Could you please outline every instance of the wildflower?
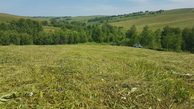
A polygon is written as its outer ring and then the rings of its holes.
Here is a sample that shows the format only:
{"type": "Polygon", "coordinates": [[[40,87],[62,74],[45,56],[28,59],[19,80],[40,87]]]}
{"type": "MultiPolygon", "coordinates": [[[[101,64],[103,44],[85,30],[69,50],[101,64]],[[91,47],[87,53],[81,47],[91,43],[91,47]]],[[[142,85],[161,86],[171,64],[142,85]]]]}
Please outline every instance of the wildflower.
{"type": "Polygon", "coordinates": [[[131,89],[131,93],[136,91],[138,89],[135,87],[131,89]]]}
{"type": "Polygon", "coordinates": [[[157,98],[157,101],[161,102],[162,100],[159,98],[157,98]]]}
{"type": "Polygon", "coordinates": [[[136,91],[138,89],[135,87],[131,89],[132,90],[128,92],[128,95],[136,91]]]}
{"type": "Polygon", "coordinates": [[[124,97],[121,97],[121,99],[125,99],[124,100],[128,98],[124,97]]]}
{"type": "Polygon", "coordinates": [[[29,96],[33,96],[33,92],[30,92],[29,96]]]}
{"type": "Polygon", "coordinates": [[[58,90],[56,91],[61,92],[62,90],[62,88],[60,87],[56,89],[58,90]]]}

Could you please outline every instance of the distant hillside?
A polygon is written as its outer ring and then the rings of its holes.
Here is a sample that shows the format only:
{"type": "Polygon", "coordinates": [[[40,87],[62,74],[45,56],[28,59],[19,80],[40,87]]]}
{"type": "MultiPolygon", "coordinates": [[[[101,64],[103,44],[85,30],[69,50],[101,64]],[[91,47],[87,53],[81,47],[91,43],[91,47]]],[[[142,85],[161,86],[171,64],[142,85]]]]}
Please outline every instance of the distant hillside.
{"type": "MultiPolygon", "coordinates": [[[[105,23],[108,23],[114,26],[123,27],[125,32],[127,30],[133,25],[136,25],[138,31],[140,31],[144,28],[143,27],[147,25],[148,26],[153,30],[160,28],[162,29],[164,26],[179,27],[182,29],[186,27],[188,27],[190,28],[194,26],[194,8],[185,8],[183,9],[166,10],[146,11],[142,11],[136,12],[120,15],[104,16],[100,15],[92,16],[85,16],[71,17],[72,16],[55,17],[39,16],[31,18],[30,19],[38,20],[37,19],[41,21],[46,20],[56,20],[62,22],[66,21],[71,22],[77,21],[78,22],[83,22],[87,24],[85,25],[101,25],[105,23]]],[[[12,15],[0,13],[0,23],[9,21],[16,20],[21,19],[19,18],[29,19],[29,17],[25,17],[12,15]]],[[[56,28],[46,27],[48,26],[44,27],[46,31],[55,30],[59,28],[56,28]]]]}
{"type": "MultiPolygon", "coordinates": [[[[25,19],[29,19],[39,21],[43,21],[43,19],[34,18],[28,17],[18,16],[9,14],[1,13],[0,14],[0,23],[7,22],[15,20],[18,20],[22,18],[25,19]]],[[[45,32],[48,32],[53,30],[54,31],[60,29],[56,27],[43,26],[45,27],[43,27],[45,32]]]]}
{"type": "Polygon", "coordinates": [[[45,20],[51,20],[66,21],[73,21],[86,22],[91,19],[99,18],[103,17],[107,17],[106,16],[100,15],[97,15],[93,16],[79,16],[75,17],[67,16],[58,17],[50,16],[51,17],[46,16],[42,16],[32,17],[35,18],[45,20]]]}
{"type": "Polygon", "coordinates": [[[33,18],[20,16],[13,15],[2,13],[0,13],[0,23],[14,20],[17,20],[21,18],[25,19],[29,19],[41,21],[41,20],[33,18]]]}
{"type": "Polygon", "coordinates": [[[143,11],[135,12],[127,14],[120,15],[104,16],[96,16],[74,17],[70,17],[72,18],[67,20],[72,21],[82,21],[87,22],[87,25],[91,25],[96,24],[100,25],[106,23],[108,23],[114,26],[124,27],[124,30],[128,30],[132,25],[136,25],[138,31],[141,31],[143,27],[147,25],[150,26],[151,29],[155,30],[159,28],[162,28],[167,25],[174,27],[181,27],[179,28],[192,27],[194,24],[194,8],[184,8],[182,9],[165,10],[147,11],[143,11]]]}
{"type": "Polygon", "coordinates": [[[155,30],[159,28],[163,28],[163,27],[168,25],[174,27],[179,27],[183,29],[183,28],[187,27],[191,28],[194,24],[194,8],[185,8],[183,9],[164,10],[148,11],[148,10],[130,13],[121,15],[103,16],[97,15],[99,16],[85,16],[73,17],[69,16],[63,17],[35,17],[39,19],[50,20],[66,21],[73,22],[73,21],[84,22],[88,25],[101,25],[105,23],[108,23],[114,26],[124,27],[124,31],[128,30],[132,25],[136,25],[138,31],[141,31],[144,26],[148,25],[151,29],[155,30]]]}
{"type": "Polygon", "coordinates": [[[168,15],[179,14],[194,13],[194,8],[180,8],[182,9],[178,9],[168,10],[163,13],[164,15],[168,15]]]}
{"type": "Polygon", "coordinates": [[[147,16],[131,17],[135,19],[126,20],[126,21],[115,22],[109,23],[112,25],[122,27],[126,30],[128,30],[132,25],[136,25],[137,29],[140,31],[142,30],[144,26],[148,25],[151,29],[155,30],[159,28],[163,28],[163,27],[168,25],[174,27],[179,27],[181,28],[190,27],[194,26],[194,8],[190,8],[186,9],[178,9],[165,11],[161,14],[156,14],[151,16],[147,16]]]}

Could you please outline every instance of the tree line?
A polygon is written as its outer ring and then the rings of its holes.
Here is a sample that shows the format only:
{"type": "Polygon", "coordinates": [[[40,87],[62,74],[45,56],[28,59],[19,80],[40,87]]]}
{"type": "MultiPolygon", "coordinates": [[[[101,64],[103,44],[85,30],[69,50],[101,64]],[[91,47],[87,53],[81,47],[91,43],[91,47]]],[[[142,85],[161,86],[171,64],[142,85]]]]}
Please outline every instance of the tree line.
{"type": "Polygon", "coordinates": [[[130,39],[128,44],[131,46],[135,43],[136,43],[140,44],[146,48],[162,50],[173,51],[188,51],[193,53],[194,51],[194,25],[193,28],[185,28],[182,30],[178,27],[171,27],[167,26],[162,29],[158,29],[155,31],[153,31],[147,26],[144,27],[142,32],[139,35],[136,31],[136,27],[134,26],[132,26],[130,30],[127,31],[126,36],[130,39]]]}
{"type": "Polygon", "coordinates": [[[97,17],[87,20],[87,22],[98,22],[102,23],[112,21],[110,20],[114,20],[118,18],[120,18],[124,17],[122,18],[127,17],[141,16],[150,15],[161,14],[165,11],[161,9],[162,10],[156,11],[149,11],[151,12],[147,11],[143,12],[144,11],[129,13],[130,14],[117,15],[107,16],[97,17]]]}
{"type": "Polygon", "coordinates": [[[98,25],[92,25],[86,26],[86,24],[78,22],[63,22],[55,21],[51,22],[51,25],[54,26],[58,25],[61,29],[56,31],[44,32],[42,24],[48,24],[48,22],[40,22],[28,19],[20,19],[17,21],[13,21],[6,23],[0,23],[0,45],[8,45],[12,44],[17,45],[29,45],[33,44],[38,45],[44,45],[67,44],[72,44],[90,42],[105,43],[109,43],[113,45],[124,46],[132,46],[135,44],[140,44],[145,48],[161,50],[176,51],[188,51],[194,53],[194,28],[187,28],[181,29],[178,27],[171,27],[167,26],[162,29],[157,29],[156,31],[152,31],[149,26],[145,26],[142,31],[143,32],[138,33],[135,25],[132,26],[127,32],[123,32],[122,28],[116,27],[106,23],[100,26],[98,25]]]}
{"type": "Polygon", "coordinates": [[[8,45],[12,44],[17,45],[29,45],[33,44],[38,45],[43,45],[62,44],[69,44],[82,43],[92,40],[88,37],[86,30],[85,32],[84,28],[76,24],[71,23],[63,24],[62,26],[62,23],[55,23],[51,24],[51,26],[55,26],[58,24],[61,29],[57,31],[51,32],[44,32],[43,29],[43,24],[48,25],[48,22],[45,21],[41,22],[28,19],[20,19],[17,21],[13,21],[6,23],[0,23],[0,45],[8,45]]]}

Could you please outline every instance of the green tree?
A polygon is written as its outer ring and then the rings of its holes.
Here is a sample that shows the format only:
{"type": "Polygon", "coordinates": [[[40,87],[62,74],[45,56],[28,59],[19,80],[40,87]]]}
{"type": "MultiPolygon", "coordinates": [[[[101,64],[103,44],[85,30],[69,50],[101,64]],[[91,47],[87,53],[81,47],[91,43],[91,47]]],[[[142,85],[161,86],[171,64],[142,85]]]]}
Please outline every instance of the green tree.
{"type": "Polygon", "coordinates": [[[102,27],[102,32],[103,32],[105,36],[109,36],[110,33],[114,33],[112,31],[112,26],[111,25],[106,23],[106,25],[105,23],[102,27]]]}
{"type": "Polygon", "coordinates": [[[177,35],[173,33],[172,35],[171,33],[170,39],[171,41],[169,45],[170,45],[168,49],[169,50],[177,51],[181,51],[182,37],[180,34],[177,35]]]}
{"type": "Polygon", "coordinates": [[[155,32],[155,42],[156,46],[155,44],[155,49],[161,49],[162,48],[161,43],[161,39],[162,31],[159,29],[158,28],[155,32]]]}
{"type": "Polygon", "coordinates": [[[20,45],[20,39],[21,41],[19,34],[15,31],[8,31],[10,39],[10,42],[11,44],[20,45]]]}
{"type": "Polygon", "coordinates": [[[39,45],[43,45],[44,41],[42,37],[44,37],[42,33],[36,33],[38,34],[34,34],[33,41],[34,44],[39,45]]]}
{"type": "Polygon", "coordinates": [[[98,27],[96,27],[98,26],[94,27],[92,33],[92,37],[95,42],[102,42],[103,40],[103,34],[102,30],[98,27]]]}
{"type": "Polygon", "coordinates": [[[140,39],[141,37],[140,42],[143,46],[149,46],[149,44],[151,40],[151,35],[150,37],[151,33],[150,35],[151,31],[148,26],[145,26],[143,29],[143,30],[140,35],[140,39]]]}
{"type": "Polygon", "coordinates": [[[189,51],[193,53],[194,51],[194,26],[192,29],[186,28],[185,27],[182,33],[183,42],[182,43],[182,49],[185,51],[189,51]]]}
{"type": "Polygon", "coordinates": [[[3,45],[9,45],[10,43],[10,38],[7,32],[1,31],[0,32],[0,44],[3,45]]]}
{"type": "Polygon", "coordinates": [[[183,41],[182,42],[182,50],[187,51],[191,51],[189,49],[191,45],[192,41],[191,38],[192,30],[188,28],[184,28],[182,34],[183,41]]]}
{"type": "Polygon", "coordinates": [[[53,44],[53,39],[52,34],[48,33],[41,32],[39,33],[41,41],[40,39],[41,42],[41,45],[49,45],[53,44]]]}
{"type": "Polygon", "coordinates": [[[74,42],[75,37],[74,39],[74,34],[72,33],[68,33],[69,39],[68,45],[69,44],[74,44],[75,40],[74,42]]]}
{"type": "Polygon", "coordinates": [[[141,40],[140,38],[140,43],[145,47],[155,49],[157,49],[156,36],[154,32],[147,26],[146,25],[143,29],[142,33],[140,34],[141,40]]]}
{"type": "Polygon", "coordinates": [[[0,30],[5,30],[3,31],[9,30],[8,25],[5,23],[1,23],[0,26],[0,30]]]}
{"type": "Polygon", "coordinates": [[[43,26],[48,26],[48,21],[46,20],[41,22],[43,26]]]}
{"type": "Polygon", "coordinates": [[[84,36],[84,32],[76,32],[72,33],[74,34],[74,42],[75,44],[79,43],[84,43],[86,39],[85,34],[84,36]],[[82,41],[83,41],[84,42],[82,42],[82,41]]]}
{"type": "Polygon", "coordinates": [[[55,26],[55,24],[56,26],[58,22],[56,21],[58,20],[51,20],[50,23],[55,26]]]}
{"type": "Polygon", "coordinates": [[[23,34],[19,34],[21,35],[19,36],[21,40],[20,41],[20,45],[29,45],[33,44],[32,36],[28,34],[24,33],[21,33],[23,34]]]}
{"type": "Polygon", "coordinates": [[[130,39],[129,44],[126,45],[131,46],[132,46],[137,43],[138,45],[140,43],[138,33],[137,35],[136,26],[134,25],[129,29],[131,30],[128,30],[126,34],[126,38],[130,39]]]}
{"type": "Polygon", "coordinates": [[[77,37],[79,37],[76,39],[80,39],[76,42],[84,43],[88,41],[86,33],[83,31],[82,33],[81,31],[77,37]]]}
{"type": "Polygon", "coordinates": [[[192,43],[191,44],[190,50],[193,54],[194,52],[194,27],[193,25],[191,36],[192,43]]]}
{"type": "Polygon", "coordinates": [[[162,47],[167,50],[179,51],[181,50],[182,40],[182,32],[180,28],[172,28],[168,26],[167,26],[163,28],[161,40],[162,47]]]}
{"type": "Polygon", "coordinates": [[[135,25],[134,25],[130,28],[131,29],[127,31],[126,34],[126,38],[130,38],[129,39],[133,37],[135,35],[136,37],[137,33],[137,30],[135,25]]]}

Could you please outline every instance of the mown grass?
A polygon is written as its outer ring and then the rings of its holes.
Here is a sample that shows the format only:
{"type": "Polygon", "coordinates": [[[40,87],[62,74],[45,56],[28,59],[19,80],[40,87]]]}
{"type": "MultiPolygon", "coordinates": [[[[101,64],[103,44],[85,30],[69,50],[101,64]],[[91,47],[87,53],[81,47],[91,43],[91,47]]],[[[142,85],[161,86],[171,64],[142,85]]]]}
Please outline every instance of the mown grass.
{"type": "Polygon", "coordinates": [[[99,108],[104,109],[108,108],[123,109],[140,109],[167,109],[165,108],[174,109],[190,109],[194,107],[194,80],[193,76],[187,76],[183,74],[194,74],[194,55],[192,54],[156,51],[145,49],[104,45],[93,45],[89,44],[81,45],[63,45],[37,46],[33,45],[27,46],[0,46],[0,98],[8,94],[15,95],[8,98],[6,102],[0,101],[0,108],[4,109],[15,108],[42,108],[46,109],[55,108],[99,108]]]}

